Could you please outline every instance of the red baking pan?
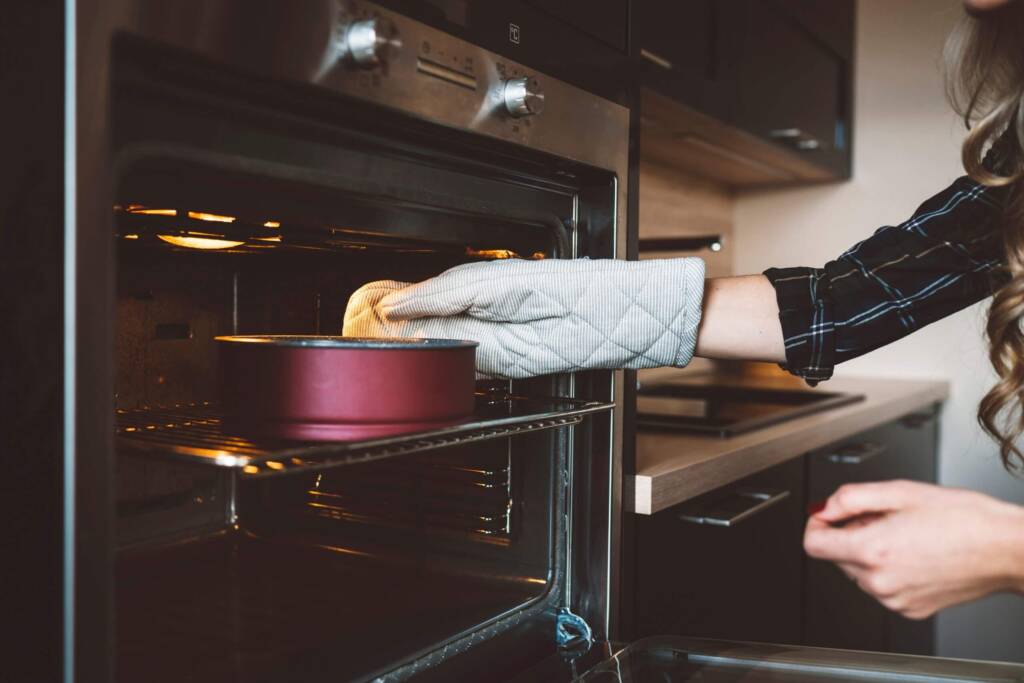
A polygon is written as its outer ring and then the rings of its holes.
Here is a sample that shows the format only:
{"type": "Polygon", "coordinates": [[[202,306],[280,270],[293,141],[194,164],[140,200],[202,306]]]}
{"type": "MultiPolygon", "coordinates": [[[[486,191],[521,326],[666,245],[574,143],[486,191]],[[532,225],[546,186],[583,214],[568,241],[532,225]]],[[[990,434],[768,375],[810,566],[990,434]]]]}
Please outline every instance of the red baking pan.
{"type": "Polygon", "coordinates": [[[224,430],[238,434],[310,441],[362,440],[450,426],[471,417],[474,409],[475,365],[476,342],[440,339],[371,339],[325,336],[248,335],[218,337],[221,372],[221,396],[224,413],[224,430]]]}

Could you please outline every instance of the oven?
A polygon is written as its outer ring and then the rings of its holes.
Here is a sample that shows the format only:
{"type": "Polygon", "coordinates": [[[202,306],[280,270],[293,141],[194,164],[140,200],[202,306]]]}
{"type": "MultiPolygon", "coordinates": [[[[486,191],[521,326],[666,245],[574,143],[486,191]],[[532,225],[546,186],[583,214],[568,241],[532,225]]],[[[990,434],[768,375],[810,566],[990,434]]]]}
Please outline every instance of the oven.
{"type": "MultiPolygon", "coordinates": [[[[42,174],[39,187],[64,187],[61,201],[42,191],[22,192],[19,230],[3,256],[11,274],[35,287],[13,310],[25,333],[10,336],[17,354],[4,354],[9,415],[30,416],[13,433],[20,452],[41,456],[61,440],[63,459],[23,458],[6,478],[26,485],[6,498],[46,523],[62,514],[60,574],[60,636],[39,641],[24,656],[40,681],[59,663],[65,683],[129,681],[481,681],[818,680],[892,676],[925,680],[946,666],[963,680],[1024,680],[1019,668],[816,652],[800,648],[657,639],[621,646],[621,613],[629,608],[630,526],[621,513],[622,473],[630,469],[634,374],[606,371],[477,384],[474,414],[458,424],[369,439],[314,443],[256,438],[222,423],[216,335],[338,335],[347,297],[368,280],[422,280],[460,263],[499,258],[633,258],[635,126],[618,28],[604,12],[579,32],[542,2],[305,0],[66,0],[64,48],[25,73],[49,73],[55,54],[64,56],[63,182],[42,174]],[[63,236],[53,232],[55,206],[64,206],[63,236]],[[59,336],[34,335],[52,322],[59,336]]],[[[42,601],[24,589],[23,627],[35,634],[42,601]]],[[[50,565],[17,567],[50,587],[50,565]]],[[[40,108],[39,125],[58,126],[51,109],[40,108]]],[[[26,27],[61,24],[52,9],[46,19],[26,27]]]]}
{"type": "Polygon", "coordinates": [[[344,442],[301,442],[251,437],[222,423],[216,335],[338,335],[349,294],[371,280],[419,281],[460,263],[502,258],[624,257],[629,111],[615,96],[583,89],[383,6],[357,0],[287,2],[220,1],[164,2],[79,3],[79,179],[77,276],[76,439],[76,586],[72,624],[75,681],[403,680],[415,676],[482,680],[511,673],[568,645],[611,637],[615,614],[621,452],[623,375],[606,371],[478,384],[474,415],[456,425],[344,442]]]}

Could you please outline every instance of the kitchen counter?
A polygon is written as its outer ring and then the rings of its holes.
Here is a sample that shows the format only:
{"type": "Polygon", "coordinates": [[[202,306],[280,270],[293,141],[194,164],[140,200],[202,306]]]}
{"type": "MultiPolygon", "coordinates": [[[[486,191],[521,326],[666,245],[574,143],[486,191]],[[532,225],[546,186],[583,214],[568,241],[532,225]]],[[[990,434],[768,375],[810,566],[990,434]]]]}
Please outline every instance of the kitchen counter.
{"type": "MultiPolygon", "coordinates": [[[[652,514],[782,462],[943,401],[949,396],[948,382],[859,378],[837,379],[819,384],[820,391],[862,394],[866,397],[859,402],[802,417],[726,439],[710,436],[662,431],[637,431],[637,473],[625,480],[625,510],[642,514],[652,514]]],[[[734,375],[709,373],[674,379],[676,384],[810,390],[803,381],[795,377],[734,375]]]]}

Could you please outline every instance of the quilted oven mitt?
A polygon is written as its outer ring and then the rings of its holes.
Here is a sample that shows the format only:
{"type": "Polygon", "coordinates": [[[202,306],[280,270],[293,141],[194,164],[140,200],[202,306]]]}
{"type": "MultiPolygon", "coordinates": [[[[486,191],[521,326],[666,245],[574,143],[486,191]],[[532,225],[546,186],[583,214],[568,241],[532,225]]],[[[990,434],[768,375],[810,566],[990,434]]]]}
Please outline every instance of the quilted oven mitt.
{"type": "Polygon", "coordinates": [[[520,378],[578,370],[685,366],[693,356],[700,319],[704,284],[704,263],[699,257],[640,261],[602,260],[498,261],[460,265],[422,283],[412,284],[388,280],[368,283],[352,294],[345,313],[343,335],[365,337],[421,337],[467,339],[479,342],[476,359],[478,373],[493,378],[520,378]]]}

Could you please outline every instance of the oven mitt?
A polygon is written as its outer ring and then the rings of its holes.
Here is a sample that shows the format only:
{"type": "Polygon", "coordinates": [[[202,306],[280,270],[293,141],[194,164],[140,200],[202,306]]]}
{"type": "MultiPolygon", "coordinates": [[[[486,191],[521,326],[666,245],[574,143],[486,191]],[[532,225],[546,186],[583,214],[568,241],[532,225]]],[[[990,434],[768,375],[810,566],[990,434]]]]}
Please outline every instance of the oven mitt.
{"type": "Polygon", "coordinates": [[[704,263],[699,257],[642,261],[598,260],[495,261],[460,265],[426,281],[414,285],[395,281],[377,281],[366,284],[351,296],[345,313],[343,335],[366,337],[421,337],[467,339],[479,342],[476,358],[478,374],[498,378],[520,378],[579,370],[684,366],[692,359],[700,320],[704,283],[704,263]]]}

